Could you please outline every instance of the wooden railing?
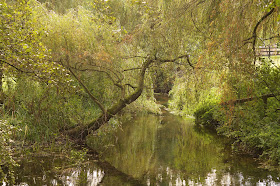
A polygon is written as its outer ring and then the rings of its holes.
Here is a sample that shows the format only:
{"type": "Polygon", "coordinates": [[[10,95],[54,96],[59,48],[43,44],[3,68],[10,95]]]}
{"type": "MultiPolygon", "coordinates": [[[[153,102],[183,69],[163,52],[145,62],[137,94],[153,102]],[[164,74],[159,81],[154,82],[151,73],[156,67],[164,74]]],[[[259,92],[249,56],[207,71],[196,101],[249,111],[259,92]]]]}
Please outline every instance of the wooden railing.
{"type": "Polygon", "coordinates": [[[280,48],[278,48],[276,44],[275,45],[267,46],[260,46],[257,51],[257,55],[260,56],[269,56],[267,57],[274,56],[280,56],[280,48]]]}

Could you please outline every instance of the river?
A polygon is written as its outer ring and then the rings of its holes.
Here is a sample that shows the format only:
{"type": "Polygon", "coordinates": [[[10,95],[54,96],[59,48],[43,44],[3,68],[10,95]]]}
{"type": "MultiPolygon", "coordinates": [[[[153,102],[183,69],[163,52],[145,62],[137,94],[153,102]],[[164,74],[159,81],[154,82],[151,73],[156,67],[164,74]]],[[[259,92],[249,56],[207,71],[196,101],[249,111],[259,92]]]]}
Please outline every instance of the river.
{"type": "Polygon", "coordinates": [[[224,141],[228,140],[210,132],[197,128],[194,124],[193,119],[183,119],[166,111],[161,115],[141,114],[131,117],[124,117],[121,128],[120,128],[106,140],[95,137],[88,141],[89,145],[94,147],[99,143],[99,148],[102,152],[98,161],[95,157],[88,156],[88,161],[80,165],[67,167],[63,158],[56,156],[34,157],[25,158],[19,162],[20,166],[15,172],[17,185],[102,185],[106,186],[153,185],[233,185],[280,185],[279,172],[270,171],[260,168],[258,163],[250,156],[236,154],[232,152],[230,146],[224,141]],[[57,171],[56,167],[61,169],[64,165],[65,168],[61,171],[57,171]]]}

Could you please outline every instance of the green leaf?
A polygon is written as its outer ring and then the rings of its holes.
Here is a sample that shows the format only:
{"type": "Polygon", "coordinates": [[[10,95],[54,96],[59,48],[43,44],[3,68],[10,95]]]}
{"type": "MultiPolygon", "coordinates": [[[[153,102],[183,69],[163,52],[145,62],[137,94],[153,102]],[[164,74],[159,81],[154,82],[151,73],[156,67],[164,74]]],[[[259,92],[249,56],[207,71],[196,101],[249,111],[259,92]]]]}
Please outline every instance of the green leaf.
{"type": "Polygon", "coordinates": [[[30,47],[26,44],[24,44],[23,47],[23,49],[26,49],[30,47]]]}

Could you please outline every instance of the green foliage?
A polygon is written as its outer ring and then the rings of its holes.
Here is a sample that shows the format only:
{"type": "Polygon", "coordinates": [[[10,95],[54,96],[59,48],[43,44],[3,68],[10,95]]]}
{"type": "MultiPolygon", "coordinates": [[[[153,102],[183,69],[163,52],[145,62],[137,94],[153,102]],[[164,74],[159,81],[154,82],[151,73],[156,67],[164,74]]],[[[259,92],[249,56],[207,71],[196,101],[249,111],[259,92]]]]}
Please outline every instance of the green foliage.
{"type": "Polygon", "coordinates": [[[153,83],[152,78],[150,74],[148,74],[145,79],[145,83],[147,87],[146,89],[145,87],[141,95],[136,101],[129,105],[126,109],[127,112],[131,112],[140,113],[140,112],[144,113],[146,112],[156,114],[161,114],[161,112],[160,105],[156,103],[156,100],[154,96],[154,90],[155,89],[149,88],[153,86],[153,83]]]}
{"type": "MultiPolygon", "coordinates": [[[[78,1],[73,1],[73,9],[63,10],[58,6],[49,2],[42,4],[35,1],[18,1],[14,4],[9,1],[1,3],[1,21],[1,28],[4,32],[1,38],[1,59],[5,65],[3,89],[5,96],[3,111],[10,122],[22,129],[17,135],[17,139],[24,139],[22,143],[55,141],[60,132],[75,125],[83,125],[97,116],[101,112],[86,92],[77,82],[72,80],[67,68],[73,67],[78,77],[100,101],[107,108],[121,98],[123,93],[115,84],[119,83],[132,85],[137,84],[138,71],[123,71],[127,69],[139,67],[143,62],[143,58],[123,58],[125,54],[136,51],[127,43],[122,42],[128,32],[117,23],[112,10],[113,2],[94,1],[82,7],[78,1]],[[63,12],[61,15],[54,11],[63,12]],[[40,77],[34,80],[33,76],[40,77]]],[[[159,113],[160,109],[155,103],[152,90],[148,88],[140,99],[126,110],[149,110],[154,113],[159,113]]],[[[147,86],[152,87],[152,80],[150,76],[145,79],[147,86]]],[[[134,88],[125,87],[126,94],[132,92],[134,88]]],[[[145,54],[141,48],[138,53],[145,54]]],[[[133,3],[131,6],[140,6],[133,3]]]]}
{"type": "MultiPolygon", "coordinates": [[[[279,115],[278,111],[280,106],[278,95],[279,89],[278,85],[280,80],[280,72],[278,67],[271,66],[271,61],[267,60],[263,60],[263,65],[259,66],[257,73],[255,77],[254,81],[246,80],[243,78],[233,78],[232,74],[229,74],[228,82],[231,87],[230,90],[234,90],[230,97],[236,99],[236,98],[257,97],[263,95],[274,93],[275,97],[267,98],[267,103],[261,98],[246,102],[233,104],[224,102],[223,105],[213,99],[211,99],[199,105],[194,114],[198,123],[201,123],[206,126],[216,129],[218,133],[226,136],[234,140],[233,147],[234,149],[260,155],[262,159],[270,164],[279,164],[280,161],[279,148],[280,130],[279,125],[279,115]],[[248,91],[249,85],[251,89],[248,91]]],[[[228,94],[228,91],[223,92],[228,94]]]]}
{"type": "Polygon", "coordinates": [[[80,5],[84,5],[87,1],[75,0],[62,0],[58,1],[44,0],[40,0],[38,1],[45,5],[48,9],[58,13],[61,14],[67,13],[66,12],[66,11],[72,8],[76,8],[80,5]]]}
{"type": "Polygon", "coordinates": [[[69,159],[72,164],[80,164],[86,161],[87,149],[78,150],[72,149],[70,152],[70,154],[69,159]]]}
{"type": "Polygon", "coordinates": [[[3,112],[11,115],[12,119],[8,119],[23,130],[16,135],[22,139],[24,139],[29,142],[45,142],[47,141],[52,142],[59,134],[63,130],[77,124],[77,123],[82,124],[94,118],[98,113],[96,106],[95,106],[88,101],[89,98],[85,96],[81,96],[79,91],[70,93],[63,89],[35,81],[28,77],[25,78],[21,77],[21,79],[16,79],[15,89],[10,89],[4,93],[8,95],[4,103],[4,108],[3,112]]]}
{"type": "Polygon", "coordinates": [[[13,143],[13,141],[12,139],[16,132],[17,134],[18,130],[17,128],[6,121],[5,120],[1,120],[0,123],[0,184],[3,184],[3,182],[10,184],[13,184],[15,180],[14,174],[13,171],[14,167],[17,165],[15,161],[13,160],[12,155],[11,143],[13,143]]]}
{"type": "Polygon", "coordinates": [[[220,99],[220,91],[219,84],[218,75],[214,73],[203,73],[200,71],[198,71],[188,75],[188,77],[183,76],[178,73],[179,76],[176,77],[173,88],[169,93],[172,99],[169,102],[169,108],[173,110],[177,113],[181,115],[192,115],[199,108],[201,104],[207,103],[210,99],[213,102],[218,102],[220,99]]]}
{"type": "Polygon", "coordinates": [[[244,150],[243,151],[261,155],[266,161],[270,161],[270,163],[279,163],[279,150],[278,146],[280,133],[279,132],[279,122],[278,124],[279,117],[275,113],[275,109],[280,106],[280,104],[275,105],[275,98],[269,98],[271,99],[268,103],[268,109],[264,117],[264,104],[260,101],[254,101],[251,103],[246,103],[241,106],[237,106],[232,110],[230,114],[222,110],[219,110],[225,113],[224,120],[220,120],[223,124],[217,130],[218,132],[231,138],[235,140],[233,148],[244,150]]]}
{"type": "Polygon", "coordinates": [[[18,0],[12,1],[0,0],[0,57],[1,63],[0,76],[4,75],[3,91],[5,95],[3,112],[12,124],[22,129],[17,137],[31,142],[55,140],[62,130],[74,126],[83,125],[92,120],[103,111],[136,90],[142,65],[148,60],[152,59],[152,64],[147,70],[143,95],[135,102],[128,107],[126,111],[146,110],[153,113],[160,113],[160,109],[155,103],[153,92],[154,83],[159,86],[169,87],[174,82],[171,94],[170,108],[182,115],[190,115],[194,113],[196,117],[228,136],[239,139],[243,145],[264,149],[263,154],[267,152],[277,160],[277,152],[267,150],[273,145],[267,147],[266,134],[253,130],[255,126],[266,124],[268,129],[275,129],[278,118],[277,109],[280,104],[271,97],[266,105],[259,100],[237,106],[216,106],[221,102],[252,96],[279,92],[279,70],[271,68],[269,64],[263,66],[255,73],[256,46],[268,43],[268,38],[278,35],[278,25],[273,16],[279,17],[278,8],[270,19],[260,22],[267,10],[279,6],[278,0],[270,1],[252,2],[248,0],[222,1],[212,0],[199,3],[195,1],[152,1],[130,1],[120,0],[98,1],[65,0],[61,1],[41,0],[42,4],[34,0],[18,0]],[[183,54],[187,57],[176,60],[177,65],[165,63],[159,59],[173,59],[183,54]],[[96,97],[105,109],[98,108],[98,103],[91,97],[96,97]],[[216,121],[220,121],[219,127],[216,121]]]}
{"type": "Polygon", "coordinates": [[[42,35],[44,34],[44,30],[42,27],[38,27],[36,16],[37,12],[34,11],[32,5],[33,1],[18,0],[14,1],[8,1],[2,0],[0,4],[0,11],[1,13],[0,18],[1,22],[0,29],[0,46],[1,58],[0,56],[1,64],[1,77],[3,73],[7,76],[13,76],[18,75],[19,72],[30,74],[34,77],[38,77],[46,81],[53,82],[57,82],[59,77],[63,75],[59,72],[62,68],[59,64],[55,63],[49,62],[49,50],[43,45],[42,40],[42,35]]]}
{"type": "Polygon", "coordinates": [[[173,64],[163,64],[165,65],[160,65],[155,68],[154,67],[153,76],[154,92],[159,93],[169,93],[170,89],[171,90],[175,80],[176,74],[180,69],[180,67],[173,66],[175,65],[173,64]]]}
{"type": "Polygon", "coordinates": [[[209,100],[209,102],[207,101],[202,104],[199,104],[199,105],[196,109],[194,113],[195,120],[196,124],[201,124],[206,127],[211,129],[216,130],[219,125],[219,122],[222,122],[216,119],[216,112],[219,111],[219,108],[217,108],[219,103],[211,100],[209,100]]]}
{"type": "Polygon", "coordinates": [[[128,106],[126,110],[129,112],[133,112],[137,113],[144,112],[156,114],[161,114],[160,105],[155,103],[157,102],[153,96],[149,97],[144,94],[135,101],[135,102],[128,106]]]}

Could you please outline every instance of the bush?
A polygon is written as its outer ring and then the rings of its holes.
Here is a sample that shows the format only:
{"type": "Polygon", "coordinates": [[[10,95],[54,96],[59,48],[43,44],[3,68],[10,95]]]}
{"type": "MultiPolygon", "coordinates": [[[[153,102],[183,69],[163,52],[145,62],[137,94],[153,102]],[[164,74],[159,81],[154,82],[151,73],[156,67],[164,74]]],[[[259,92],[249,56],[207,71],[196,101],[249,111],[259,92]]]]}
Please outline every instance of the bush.
{"type": "Polygon", "coordinates": [[[218,103],[208,102],[198,107],[194,113],[195,121],[196,124],[200,124],[210,129],[212,129],[216,130],[219,125],[219,121],[215,118],[216,113],[219,109],[217,105],[219,104],[216,104],[218,103]]]}
{"type": "MultiPolygon", "coordinates": [[[[194,114],[196,118],[196,122],[202,124],[207,127],[215,129],[218,133],[226,136],[234,140],[232,147],[236,150],[242,151],[256,155],[271,164],[280,165],[280,123],[279,112],[280,104],[278,96],[275,97],[269,97],[266,102],[261,98],[242,103],[231,104],[229,103],[219,107],[219,102],[209,101],[199,104],[194,114]]],[[[252,81],[252,79],[247,80],[243,77],[241,81],[238,77],[230,76],[228,84],[233,88],[228,87],[224,94],[231,90],[236,91],[228,97],[224,95],[227,99],[232,100],[253,97],[257,98],[258,96],[274,93],[276,96],[279,89],[280,73],[280,69],[271,67],[267,61],[263,61],[263,65],[259,67],[258,72],[252,81]]]]}
{"type": "Polygon", "coordinates": [[[14,167],[17,165],[15,161],[13,160],[12,155],[12,151],[10,145],[10,144],[12,141],[12,136],[16,133],[17,129],[13,126],[8,123],[8,122],[4,120],[0,120],[0,185],[2,185],[4,181],[5,182],[12,185],[13,184],[15,180],[13,172],[14,167]]]}

